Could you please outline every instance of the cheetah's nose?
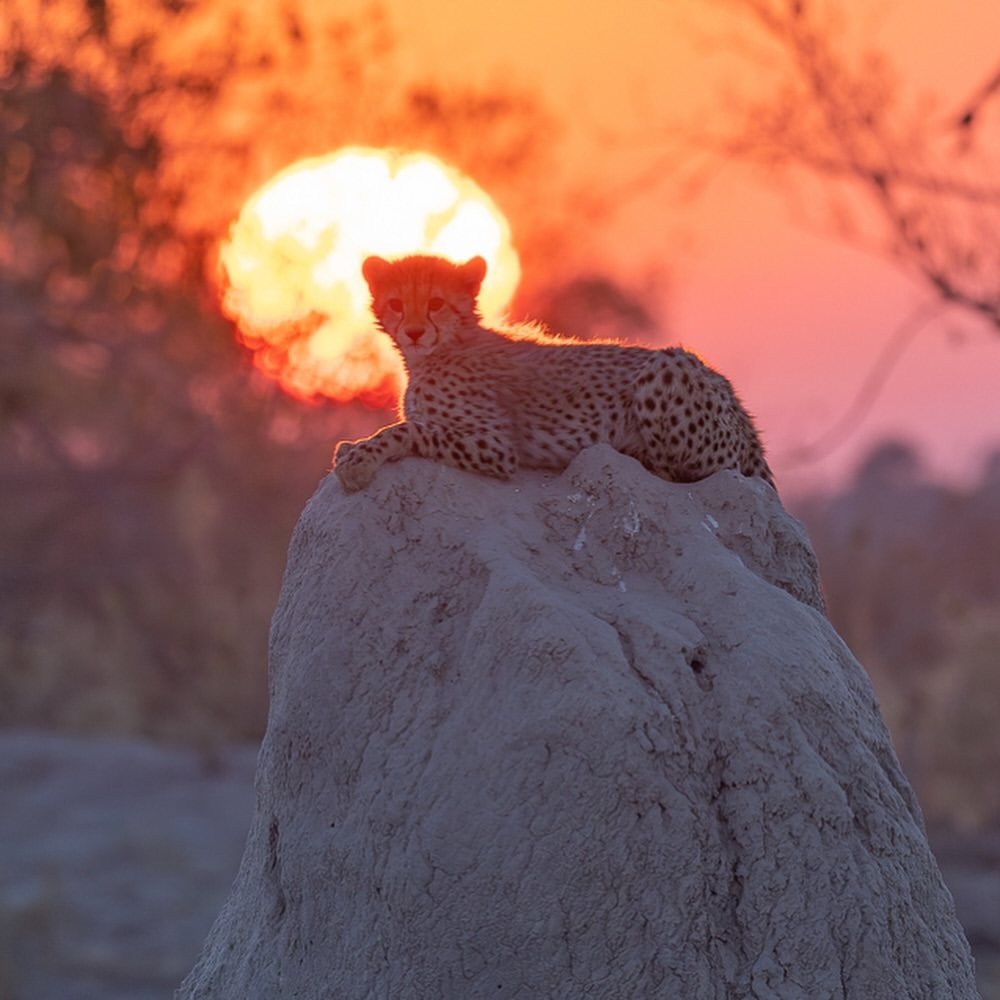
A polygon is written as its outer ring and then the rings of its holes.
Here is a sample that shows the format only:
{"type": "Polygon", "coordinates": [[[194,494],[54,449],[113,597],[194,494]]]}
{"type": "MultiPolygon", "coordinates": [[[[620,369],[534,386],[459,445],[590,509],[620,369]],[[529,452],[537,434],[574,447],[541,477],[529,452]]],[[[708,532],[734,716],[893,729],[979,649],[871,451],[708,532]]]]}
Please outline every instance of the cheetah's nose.
{"type": "Polygon", "coordinates": [[[410,342],[414,344],[418,343],[425,332],[424,327],[415,327],[411,328],[407,328],[404,332],[406,337],[409,338],[410,342]]]}

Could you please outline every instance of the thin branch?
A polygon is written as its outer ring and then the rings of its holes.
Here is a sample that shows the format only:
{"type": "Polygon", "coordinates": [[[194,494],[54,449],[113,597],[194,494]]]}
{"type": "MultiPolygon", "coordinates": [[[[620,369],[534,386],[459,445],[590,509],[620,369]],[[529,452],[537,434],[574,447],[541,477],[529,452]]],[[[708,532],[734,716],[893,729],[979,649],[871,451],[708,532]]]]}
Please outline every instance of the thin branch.
{"type": "MultiPolygon", "coordinates": [[[[919,127],[908,142],[902,141],[889,116],[884,77],[855,70],[832,47],[828,33],[806,16],[804,4],[791,2],[781,8],[758,0],[741,0],[740,4],[789,59],[792,84],[751,114],[751,124],[759,127],[760,135],[744,127],[726,150],[729,156],[797,168],[852,185],[876,210],[885,228],[887,254],[899,265],[911,271],[944,302],[962,307],[1000,330],[1000,287],[981,285],[998,272],[987,261],[970,272],[966,263],[977,249],[989,250],[993,240],[981,238],[971,246],[967,225],[982,227],[982,219],[1000,203],[995,186],[966,182],[963,178],[944,175],[928,164],[922,140],[927,130],[919,127]]],[[[1000,72],[979,91],[973,104],[977,108],[1000,87],[1000,72]]]]}
{"type": "Polygon", "coordinates": [[[868,416],[889,378],[916,337],[928,324],[947,308],[941,301],[929,301],[916,308],[902,321],[885,343],[871,366],[854,398],[839,418],[822,434],[812,442],[794,449],[787,456],[788,463],[796,465],[810,464],[825,458],[847,441],[868,416]]]}
{"type": "Polygon", "coordinates": [[[963,112],[957,116],[956,126],[965,129],[970,129],[976,121],[986,103],[1000,92],[1000,69],[998,69],[975,93],[968,101],[963,112]]]}

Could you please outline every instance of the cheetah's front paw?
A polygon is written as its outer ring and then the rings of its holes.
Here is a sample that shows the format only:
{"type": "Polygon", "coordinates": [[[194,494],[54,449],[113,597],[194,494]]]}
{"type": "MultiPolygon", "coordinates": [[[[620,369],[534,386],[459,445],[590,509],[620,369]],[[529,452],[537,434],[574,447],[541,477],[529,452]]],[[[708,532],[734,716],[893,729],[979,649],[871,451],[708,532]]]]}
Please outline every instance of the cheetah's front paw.
{"type": "Polygon", "coordinates": [[[357,446],[357,442],[341,442],[336,450],[334,471],[345,492],[350,493],[356,492],[371,483],[375,476],[379,463],[357,446]]]}

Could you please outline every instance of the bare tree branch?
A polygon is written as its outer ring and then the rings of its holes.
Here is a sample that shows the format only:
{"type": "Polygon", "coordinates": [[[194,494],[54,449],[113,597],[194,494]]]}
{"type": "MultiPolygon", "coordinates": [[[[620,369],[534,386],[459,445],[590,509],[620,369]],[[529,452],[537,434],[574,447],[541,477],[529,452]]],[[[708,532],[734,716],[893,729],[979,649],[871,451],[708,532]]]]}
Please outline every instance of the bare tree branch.
{"type": "Polygon", "coordinates": [[[918,306],[904,319],[886,342],[870,367],[855,396],[841,416],[820,436],[810,443],[794,449],[787,458],[794,464],[812,463],[826,457],[847,440],[856,431],[873,407],[893,371],[918,334],[943,313],[944,305],[935,299],[918,306]]]}
{"type": "MultiPolygon", "coordinates": [[[[825,197],[840,203],[843,213],[873,221],[883,253],[923,283],[939,299],[1000,330],[1000,245],[994,236],[1000,227],[1000,187],[984,179],[1000,175],[994,151],[981,147],[956,157],[952,131],[935,128],[923,106],[906,107],[899,98],[895,76],[886,58],[875,52],[852,53],[844,48],[829,18],[831,7],[797,0],[722,0],[729,7],[742,14],[772,46],[783,68],[774,88],[762,98],[742,101],[721,137],[705,137],[724,157],[763,166],[779,178],[794,174],[822,182],[825,197]]],[[[998,72],[975,94],[962,118],[971,123],[989,98],[1000,89],[998,72]]]]}
{"type": "Polygon", "coordinates": [[[966,129],[970,129],[981,115],[981,111],[991,98],[995,97],[1000,91],[1000,69],[997,69],[985,83],[979,87],[967,103],[964,110],[958,117],[957,126],[966,129]]]}

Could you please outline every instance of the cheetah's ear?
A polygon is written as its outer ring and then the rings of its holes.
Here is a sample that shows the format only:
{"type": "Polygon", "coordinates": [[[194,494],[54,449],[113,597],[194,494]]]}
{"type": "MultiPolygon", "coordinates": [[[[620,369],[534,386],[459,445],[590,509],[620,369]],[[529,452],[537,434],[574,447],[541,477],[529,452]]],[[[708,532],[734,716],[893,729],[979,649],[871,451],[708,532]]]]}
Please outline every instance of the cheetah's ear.
{"type": "Polygon", "coordinates": [[[369,256],[362,262],[362,274],[374,296],[377,287],[385,281],[388,276],[391,267],[390,262],[378,256],[369,256]]]}
{"type": "Polygon", "coordinates": [[[458,266],[459,278],[473,294],[477,295],[487,271],[487,264],[484,258],[480,256],[475,256],[465,263],[458,266]]]}

